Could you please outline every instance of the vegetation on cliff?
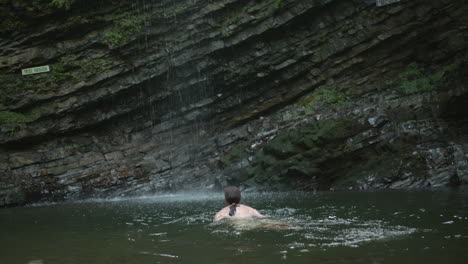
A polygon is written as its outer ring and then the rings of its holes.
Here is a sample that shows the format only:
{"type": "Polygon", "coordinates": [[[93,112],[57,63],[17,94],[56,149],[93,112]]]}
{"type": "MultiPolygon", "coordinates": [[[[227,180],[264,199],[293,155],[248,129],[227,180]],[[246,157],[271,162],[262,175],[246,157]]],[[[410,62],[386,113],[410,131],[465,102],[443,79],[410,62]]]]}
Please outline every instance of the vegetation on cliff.
{"type": "Polygon", "coordinates": [[[66,10],[70,9],[72,1],[73,0],[52,0],[50,4],[55,7],[58,8],[62,8],[66,10]]]}
{"type": "Polygon", "coordinates": [[[118,48],[123,46],[128,43],[133,36],[137,33],[142,30],[144,23],[145,19],[145,15],[139,15],[128,12],[126,12],[116,16],[114,19],[114,25],[106,33],[104,37],[103,42],[110,46],[112,48],[118,48]]]}
{"type": "Polygon", "coordinates": [[[399,91],[406,95],[428,92],[439,90],[446,90],[454,77],[454,74],[458,72],[463,65],[466,65],[468,56],[464,56],[456,59],[451,63],[436,69],[431,69],[414,62],[408,65],[398,76],[397,80],[388,82],[389,85],[396,85],[399,91]]]}
{"type": "Polygon", "coordinates": [[[30,118],[29,118],[23,114],[9,111],[0,111],[0,129],[5,128],[10,128],[10,130],[15,130],[19,128],[25,124],[26,122],[30,121],[30,118]]]}

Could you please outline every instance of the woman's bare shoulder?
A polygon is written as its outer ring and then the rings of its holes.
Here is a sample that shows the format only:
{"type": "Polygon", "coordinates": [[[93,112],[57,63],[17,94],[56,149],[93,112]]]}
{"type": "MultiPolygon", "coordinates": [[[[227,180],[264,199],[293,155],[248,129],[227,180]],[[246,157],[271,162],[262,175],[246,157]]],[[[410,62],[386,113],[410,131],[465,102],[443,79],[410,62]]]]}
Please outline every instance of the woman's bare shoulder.
{"type": "Polygon", "coordinates": [[[227,217],[228,216],[229,206],[227,206],[225,207],[215,214],[214,219],[216,221],[220,220],[227,217]]]}
{"type": "Polygon", "coordinates": [[[266,217],[260,213],[255,209],[249,206],[244,205],[248,211],[250,215],[257,217],[266,217]]]}

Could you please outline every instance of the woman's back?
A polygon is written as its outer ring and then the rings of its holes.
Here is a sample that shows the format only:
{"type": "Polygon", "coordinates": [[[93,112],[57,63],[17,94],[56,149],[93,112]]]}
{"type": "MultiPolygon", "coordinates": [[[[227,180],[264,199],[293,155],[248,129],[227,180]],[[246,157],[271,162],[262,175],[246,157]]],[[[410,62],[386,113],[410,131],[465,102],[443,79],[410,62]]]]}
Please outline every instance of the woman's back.
{"type": "Polygon", "coordinates": [[[255,209],[249,206],[241,204],[237,204],[235,205],[231,205],[227,206],[219,211],[214,217],[214,220],[217,221],[226,218],[240,219],[256,217],[261,218],[265,217],[265,216],[261,214],[255,209]],[[236,206],[236,210],[232,216],[230,216],[231,206],[236,206]]]}

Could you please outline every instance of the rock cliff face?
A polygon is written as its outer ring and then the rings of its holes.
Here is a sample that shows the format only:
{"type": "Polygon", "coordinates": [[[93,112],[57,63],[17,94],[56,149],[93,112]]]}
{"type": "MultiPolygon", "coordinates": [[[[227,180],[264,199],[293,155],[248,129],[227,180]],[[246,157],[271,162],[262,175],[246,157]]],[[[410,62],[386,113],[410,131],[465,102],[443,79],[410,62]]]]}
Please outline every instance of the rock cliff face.
{"type": "Polygon", "coordinates": [[[381,7],[372,0],[242,0],[59,1],[65,5],[51,5],[48,0],[36,0],[26,6],[22,1],[3,0],[0,12],[4,18],[0,35],[0,205],[13,205],[42,200],[67,199],[100,195],[127,195],[201,188],[215,188],[230,183],[263,189],[404,188],[468,184],[468,69],[468,6],[464,0],[409,0],[381,7]],[[50,64],[50,73],[22,76],[20,69],[50,64]]]}

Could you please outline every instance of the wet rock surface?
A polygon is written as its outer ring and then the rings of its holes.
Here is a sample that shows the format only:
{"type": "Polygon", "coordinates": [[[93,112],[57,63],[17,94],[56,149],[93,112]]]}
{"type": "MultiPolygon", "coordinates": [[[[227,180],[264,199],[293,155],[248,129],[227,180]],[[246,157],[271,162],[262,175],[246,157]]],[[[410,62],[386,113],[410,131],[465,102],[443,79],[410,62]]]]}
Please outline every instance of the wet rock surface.
{"type": "MultiPolygon", "coordinates": [[[[252,188],[274,190],[284,189],[407,188],[455,186],[468,183],[468,140],[467,97],[468,9],[463,0],[406,1],[378,8],[373,1],[254,1],[225,0],[221,1],[104,1],[94,4],[88,1],[73,1],[69,10],[55,9],[33,10],[24,24],[0,31],[0,63],[2,91],[0,98],[0,206],[44,200],[67,199],[90,196],[127,195],[201,188],[215,188],[230,183],[252,188]],[[52,72],[21,77],[20,69],[49,64],[52,72]]],[[[16,1],[8,1],[1,11],[15,17],[16,1]]]]}

